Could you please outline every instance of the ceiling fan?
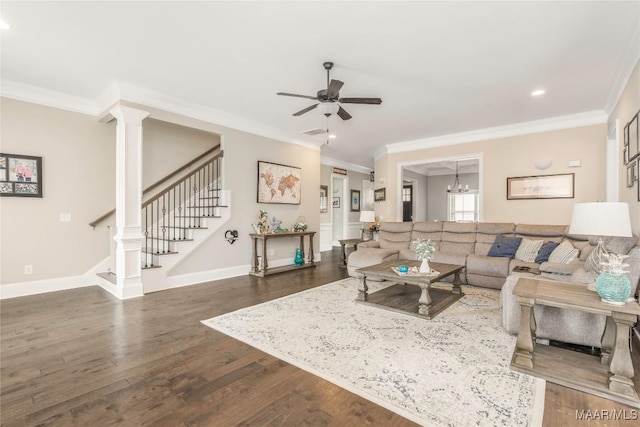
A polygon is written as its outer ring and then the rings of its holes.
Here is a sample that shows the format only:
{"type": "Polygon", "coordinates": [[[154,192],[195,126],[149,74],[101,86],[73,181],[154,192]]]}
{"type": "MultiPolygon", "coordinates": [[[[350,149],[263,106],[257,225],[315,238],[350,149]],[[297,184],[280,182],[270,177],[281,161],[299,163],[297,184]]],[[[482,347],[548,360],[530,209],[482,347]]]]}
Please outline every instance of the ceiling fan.
{"type": "Polygon", "coordinates": [[[334,108],[325,108],[324,113],[328,118],[334,111],[344,120],[348,120],[353,117],[338,104],[372,104],[379,105],[383,101],[379,98],[340,98],[339,92],[344,83],[341,81],[330,78],[329,74],[334,64],[331,62],[324,62],[323,66],[327,71],[327,88],[319,90],[315,96],[278,92],[277,95],[297,97],[310,99],[320,101],[320,102],[312,105],[293,114],[293,116],[299,116],[312,110],[319,106],[338,105],[337,113],[334,108]]]}

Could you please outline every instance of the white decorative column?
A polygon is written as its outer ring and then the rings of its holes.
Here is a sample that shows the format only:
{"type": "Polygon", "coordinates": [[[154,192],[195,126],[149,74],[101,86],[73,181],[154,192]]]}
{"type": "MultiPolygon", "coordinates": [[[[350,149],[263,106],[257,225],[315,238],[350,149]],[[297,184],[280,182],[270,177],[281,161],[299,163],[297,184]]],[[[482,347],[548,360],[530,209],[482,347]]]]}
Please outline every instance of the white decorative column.
{"type": "Polygon", "coordinates": [[[143,239],[141,228],[142,172],[142,120],[148,116],[148,112],[129,107],[118,105],[109,112],[117,119],[116,136],[116,232],[114,238],[116,245],[115,256],[116,296],[122,299],[134,297],[143,295],[141,260],[142,243],[143,239]]]}

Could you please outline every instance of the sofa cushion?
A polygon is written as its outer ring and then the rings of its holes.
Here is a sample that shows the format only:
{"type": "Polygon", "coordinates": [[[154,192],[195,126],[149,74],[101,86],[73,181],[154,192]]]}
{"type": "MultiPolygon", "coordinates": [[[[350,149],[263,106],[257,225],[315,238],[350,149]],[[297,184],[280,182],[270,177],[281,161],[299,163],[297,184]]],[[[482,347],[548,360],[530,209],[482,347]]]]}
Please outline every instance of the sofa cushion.
{"type": "Polygon", "coordinates": [[[554,262],[550,261],[540,264],[540,271],[544,273],[558,274],[567,276],[573,274],[576,270],[580,268],[580,263],[570,263],[554,262]]]}
{"type": "Polygon", "coordinates": [[[476,228],[478,234],[488,234],[492,235],[505,234],[513,234],[516,227],[514,223],[478,223],[476,228]]]}
{"type": "Polygon", "coordinates": [[[488,257],[501,257],[514,258],[517,250],[523,238],[515,237],[507,237],[502,235],[498,235],[495,240],[491,248],[488,253],[488,257]]]}
{"type": "Polygon", "coordinates": [[[515,230],[516,235],[524,237],[532,237],[545,238],[541,240],[560,242],[565,234],[567,227],[566,225],[547,225],[517,224],[515,230]]]}
{"type": "Polygon", "coordinates": [[[509,263],[510,259],[505,257],[491,257],[472,254],[467,256],[467,273],[472,273],[487,276],[502,277],[506,278],[509,273],[509,263]]]}
{"type": "Polygon", "coordinates": [[[569,263],[578,257],[579,251],[576,247],[575,249],[569,240],[564,240],[561,244],[556,247],[551,253],[549,257],[549,262],[559,263],[563,263],[567,264],[569,263]]]}
{"type": "Polygon", "coordinates": [[[543,240],[530,240],[526,238],[523,238],[515,254],[515,258],[522,261],[530,262],[534,262],[537,256],[539,250],[542,246],[544,242],[543,240]]]}
{"type": "Polygon", "coordinates": [[[411,232],[413,228],[413,223],[409,222],[384,222],[380,224],[378,241],[381,249],[393,249],[397,251],[408,248],[411,238],[411,232]]]}
{"type": "Polygon", "coordinates": [[[550,241],[544,243],[539,250],[537,255],[534,262],[540,264],[548,261],[551,253],[555,250],[559,243],[550,241]]]}
{"type": "Polygon", "coordinates": [[[349,254],[348,263],[350,267],[359,268],[378,264],[398,258],[398,250],[374,248],[363,248],[352,252],[349,254]]]}
{"type": "Polygon", "coordinates": [[[457,253],[466,255],[474,252],[474,248],[475,244],[473,243],[442,241],[440,244],[440,251],[442,252],[457,253]]]}

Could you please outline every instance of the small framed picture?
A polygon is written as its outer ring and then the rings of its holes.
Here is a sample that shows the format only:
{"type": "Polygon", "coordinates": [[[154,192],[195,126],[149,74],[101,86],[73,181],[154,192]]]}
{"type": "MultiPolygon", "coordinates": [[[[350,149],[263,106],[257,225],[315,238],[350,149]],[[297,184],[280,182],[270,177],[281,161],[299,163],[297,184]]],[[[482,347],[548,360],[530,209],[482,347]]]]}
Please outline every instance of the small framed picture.
{"type": "Polygon", "coordinates": [[[628,162],[631,162],[637,158],[640,154],[640,142],[638,134],[638,112],[632,119],[627,126],[628,139],[628,143],[626,147],[628,151],[627,158],[628,156],[628,162]]]}
{"type": "Polygon", "coordinates": [[[340,208],[340,197],[333,197],[332,202],[332,207],[335,208],[340,208]]]}
{"type": "Polygon", "coordinates": [[[328,210],[328,186],[324,185],[320,185],[320,213],[326,213],[328,210]]]}
{"type": "Polygon", "coordinates": [[[0,196],[11,197],[35,197],[42,198],[42,157],[19,155],[0,153],[0,196]]]}
{"type": "Polygon", "coordinates": [[[640,159],[637,160],[639,161],[634,161],[630,163],[627,167],[627,187],[633,187],[634,183],[638,180],[638,165],[640,161],[640,159]]]}
{"type": "Polygon", "coordinates": [[[359,212],[360,210],[360,191],[358,190],[351,190],[351,206],[350,211],[353,212],[359,212]]]}
{"type": "Polygon", "coordinates": [[[374,201],[377,202],[385,201],[386,199],[386,188],[382,187],[384,188],[375,189],[374,192],[374,201]]]}

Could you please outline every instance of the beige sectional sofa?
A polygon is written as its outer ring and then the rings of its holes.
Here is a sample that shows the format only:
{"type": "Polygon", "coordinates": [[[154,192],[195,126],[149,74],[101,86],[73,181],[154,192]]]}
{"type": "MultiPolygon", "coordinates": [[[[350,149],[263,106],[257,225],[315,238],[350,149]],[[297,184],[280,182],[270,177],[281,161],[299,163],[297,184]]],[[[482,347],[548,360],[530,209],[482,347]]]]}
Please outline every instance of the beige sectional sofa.
{"type": "MultiPolygon", "coordinates": [[[[349,255],[347,268],[350,275],[356,277],[358,268],[398,259],[415,259],[415,252],[411,246],[416,239],[432,239],[436,245],[432,261],[456,264],[466,266],[460,277],[466,284],[502,290],[501,294],[503,325],[511,334],[518,334],[520,308],[511,292],[519,277],[526,276],[574,283],[578,286],[593,286],[597,273],[584,271],[585,262],[598,240],[592,237],[568,235],[568,225],[542,225],[503,223],[407,222],[384,222],[379,225],[378,240],[360,243],[357,250],[349,255]],[[505,257],[489,257],[488,253],[498,235],[555,242],[570,241],[574,247],[579,249],[579,257],[567,264],[550,262],[538,264],[505,257]],[[515,266],[538,267],[543,274],[537,276],[512,272],[515,266]]],[[[537,337],[579,344],[599,347],[600,337],[604,327],[604,316],[574,312],[553,307],[536,307],[535,311],[538,328],[537,337]]],[[[626,252],[630,257],[625,261],[630,264],[628,276],[635,296],[640,278],[640,244],[637,238],[611,241],[612,252],[619,253],[626,252]]]]}

